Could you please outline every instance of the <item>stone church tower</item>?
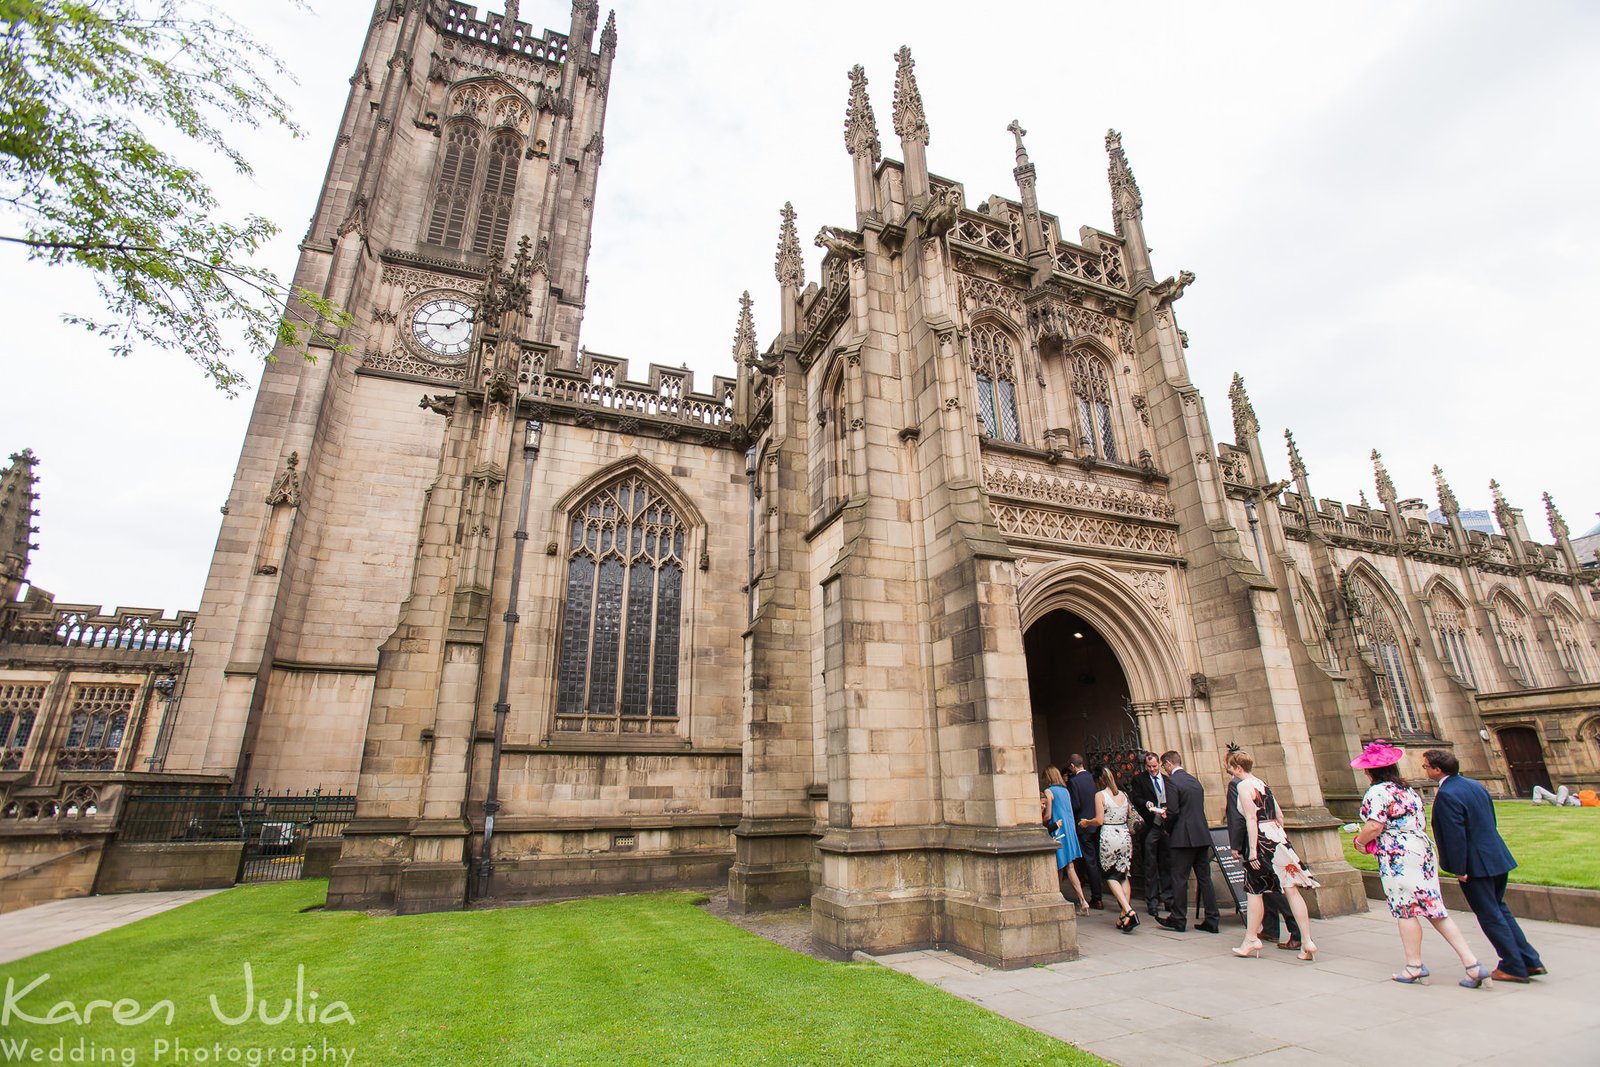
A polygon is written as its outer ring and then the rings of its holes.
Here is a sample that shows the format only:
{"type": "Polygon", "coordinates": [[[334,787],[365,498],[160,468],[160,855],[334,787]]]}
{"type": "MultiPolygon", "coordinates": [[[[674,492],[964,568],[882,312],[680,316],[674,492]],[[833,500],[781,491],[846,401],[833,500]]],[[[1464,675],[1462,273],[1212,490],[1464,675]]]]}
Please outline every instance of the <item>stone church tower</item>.
{"type": "MultiPolygon", "coordinates": [[[[1126,772],[1142,749],[1178,749],[1209,788],[1212,822],[1220,821],[1225,746],[1247,747],[1284,805],[1300,850],[1319,872],[1324,914],[1362,907],[1360,880],[1342,861],[1329,802],[1358,792],[1345,753],[1376,732],[1456,746],[1468,768],[1494,774],[1469,687],[1418,635],[1469,612],[1426,614],[1416,599],[1458,588],[1484,621],[1498,586],[1459,577],[1500,566],[1501,546],[1413,519],[1388,485],[1383,515],[1314,503],[1297,453],[1290,482],[1273,482],[1242,381],[1232,393],[1234,444],[1216,442],[1173,314],[1193,275],[1158,276],[1146,248],[1141,194],[1117,133],[1107,134],[1113,227],[1067,233],[1038,200],[1021,124],[1012,122],[1017,196],[979,198],[928,168],[929,133],[908,50],[898,53],[891,119],[902,159],[885,159],[863,69],[851,71],[845,130],[856,216],[820,230],[821,278],[805,281],[794,209],[783,206],[776,262],[780,333],[761,347],[745,294],[734,331],[733,372],[697,391],[689,371],[629,363],[579,346],[588,253],[617,28],[579,0],[564,34],[446,0],[380,0],[294,281],[352,313],[306,363],[287,353],[265,370],[210,574],[167,769],[231,773],[237,786],[356,791],[359,803],[330,882],[329,906],[429,911],[468,901],[726,881],[735,908],[810,902],[818,941],[841,953],[939,944],[1008,967],[1074,955],[1077,936],[1039,820],[1038,770],[1076,750],[1126,772]]],[[[1548,656],[1530,619],[1519,631],[1548,668],[1565,633],[1565,684],[1594,684],[1595,609],[1576,559],[1528,543],[1503,549],[1521,584],[1506,602],[1549,604],[1548,656]]],[[[1492,667],[1479,629],[1470,637],[1485,686],[1492,667]]]]}

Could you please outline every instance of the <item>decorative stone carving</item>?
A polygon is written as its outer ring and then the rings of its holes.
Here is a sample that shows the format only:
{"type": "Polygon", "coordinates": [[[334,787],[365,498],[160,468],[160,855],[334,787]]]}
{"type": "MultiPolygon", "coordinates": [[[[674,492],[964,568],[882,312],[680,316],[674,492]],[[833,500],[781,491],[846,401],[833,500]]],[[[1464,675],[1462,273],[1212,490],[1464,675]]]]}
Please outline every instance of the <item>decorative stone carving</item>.
{"type": "Polygon", "coordinates": [[[1147,399],[1144,394],[1140,393],[1132,394],[1131,401],[1135,409],[1138,413],[1142,423],[1146,426],[1150,425],[1149,407],[1147,399]]]}
{"type": "Polygon", "coordinates": [[[1286,428],[1284,434],[1286,440],[1289,457],[1290,472],[1293,477],[1302,481],[1307,477],[1307,470],[1304,464],[1291,431],[1286,428]]]}
{"type": "Polygon", "coordinates": [[[1180,298],[1186,290],[1196,279],[1195,273],[1186,270],[1180,272],[1174,277],[1169,277],[1152,288],[1151,292],[1160,307],[1170,308],[1171,304],[1180,298]]]}
{"type": "Polygon", "coordinates": [[[1113,129],[1108,129],[1105,140],[1105,146],[1109,156],[1108,179],[1112,195],[1114,232],[1120,236],[1124,236],[1124,219],[1142,219],[1142,197],[1122,147],[1120,133],[1113,129]]]}
{"type": "Polygon", "coordinates": [[[1257,436],[1259,432],[1259,424],[1246,391],[1243,376],[1236,372],[1233,377],[1229,391],[1236,441],[1242,443],[1248,438],[1257,436]]]}
{"type": "Polygon", "coordinates": [[[1089,480],[1079,481],[1058,472],[1047,465],[1036,465],[1027,461],[985,455],[982,473],[984,488],[989,494],[1159,521],[1171,521],[1176,514],[1173,506],[1164,496],[1089,480]]]}
{"type": "Polygon", "coordinates": [[[836,255],[848,261],[856,259],[863,255],[862,235],[858,232],[831,226],[824,226],[819,231],[814,240],[815,245],[826,250],[829,254],[836,255]]]}
{"type": "Polygon", "coordinates": [[[450,418],[454,414],[457,398],[456,394],[436,394],[430,395],[424,394],[419,403],[419,407],[450,418]]]}
{"type": "Polygon", "coordinates": [[[990,499],[990,505],[997,528],[1004,534],[1047,541],[1102,547],[1169,557],[1178,555],[1178,544],[1176,530],[1105,517],[1076,514],[1058,509],[1009,503],[990,499]]]}
{"type": "Polygon", "coordinates": [[[1202,672],[1193,672],[1190,677],[1191,691],[1191,697],[1195,699],[1209,699],[1209,678],[1202,672]]]}
{"type": "Polygon", "coordinates": [[[732,351],[736,365],[743,367],[753,365],[756,361],[756,337],[751,310],[753,302],[748,289],[741,294],[740,309],[732,351]]]}
{"type": "Polygon", "coordinates": [[[792,203],[786,201],[780,213],[782,220],[775,266],[775,273],[780,286],[798,291],[805,285],[804,266],[798,242],[795,224],[796,215],[792,203]]]}
{"type": "Polygon", "coordinates": [[[1020,325],[1026,320],[1019,291],[994,281],[965,274],[957,274],[958,288],[963,306],[969,316],[981,310],[991,308],[1004,312],[1020,325]]]}
{"type": "Polygon", "coordinates": [[[1550,492],[1543,492],[1543,499],[1547,515],[1547,519],[1552,536],[1559,541],[1569,538],[1569,530],[1564,520],[1557,509],[1550,492]]]}
{"type": "Polygon", "coordinates": [[[849,71],[851,85],[844,128],[844,137],[847,150],[851,156],[867,155],[874,164],[881,160],[881,149],[874,115],[866,91],[867,79],[863,67],[858,64],[849,71]]]}
{"type": "Polygon", "coordinates": [[[892,117],[894,129],[902,141],[918,143],[924,145],[929,144],[929,129],[914,74],[914,64],[909,47],[903,46],[896,52],[897,70],[893,100],[892,117]]]}
{"type": "Polygon", "coordinates": [[[1459,514],[1459,505],[1456,497],[1448,483],[1440,466],[1436,464],[1432,470],[1435,477],[1441,513],[1446,516],[1454,516],[1459,514]]]}
{"type": "Polygon", "coordinates": [[[1370,455],[1374,466],[1376,486],[1380,501],[1386,504],[1394,502],[1397,498],[1396,489],[1382,461],[1380,453],[1374,448],[1370,455]]]}
{"type": "Polygon", "coordinates": [[[265,498],[266,503],[273,506],[283,504],[293,507],[299,507],[301,500],[301,488],[300,477],[297,469],[299,462],[298,451],[291,451],[284,464],[271,486],[265,498]]]}
{"type": "Polygon", "coordinates": [[[397,316],[394,310],[375,306],[372,310],[372,319],[375,323],[387,325],[395,325],[397,321],[397,316]]]}

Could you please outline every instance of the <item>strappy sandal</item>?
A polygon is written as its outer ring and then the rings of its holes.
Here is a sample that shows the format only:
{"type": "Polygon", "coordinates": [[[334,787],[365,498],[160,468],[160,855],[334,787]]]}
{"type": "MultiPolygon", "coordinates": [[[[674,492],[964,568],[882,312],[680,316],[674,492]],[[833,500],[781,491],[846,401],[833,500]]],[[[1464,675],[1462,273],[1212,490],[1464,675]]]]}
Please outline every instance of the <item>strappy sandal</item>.
{"type": "Polygon", "coordinates": [[[1480,963],[1476,963],[1465,969],[1466,977],[1458,983],[1461,987],[1475,989],[1480,987],[1490,980],[1491,975],[1480,963]]]}
{"type": "Polygon", "coordinates": [[[1429,977],[1431,973],[1425,965],[1421,964],[1416,965],[1406,964],[1404,974],[1391,974],[1391,979],[1395,982],[1403,984],[1416,984],[1429,977]]]}

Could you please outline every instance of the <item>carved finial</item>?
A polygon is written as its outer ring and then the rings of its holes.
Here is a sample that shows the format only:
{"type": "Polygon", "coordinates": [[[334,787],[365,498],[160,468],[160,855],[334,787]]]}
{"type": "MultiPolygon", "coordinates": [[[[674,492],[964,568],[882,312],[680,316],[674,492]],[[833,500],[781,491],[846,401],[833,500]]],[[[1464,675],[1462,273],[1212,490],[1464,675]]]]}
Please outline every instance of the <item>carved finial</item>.
{"type": "Polygon", "coordinates": [[[1016,163],[1019,168],[1028,166],[1030,162],[1023,142],[1023,138],[1027,132],[1021,125],[1019,120],[1014,119],[1005,129],[1013,134],[1016,142],[1016,163]]]}
{"type": "Polygon", "coordinates": [[[1543,499],[1552,536],[1559,541],[1569,537],[1569,529],[1557,509],[1549,492],[1543,492],[1543,499]]]}
{"type": "Polygon", "coordinates": [[[1504,496],[1500,485],[1495,479],[1491,479],[1489,486],[1491,490],[1493,502],[1497,511],[1508,508],[1507,502],[1504,496]]]}
{"type": "Polygon", "coordinates": [[[1370,503],[1366,495],[1364,490],[1358,490],[1358,498],[1360,506],[1365,509],[1370,509],[1370,503]]]}
{"type": "Polygon", "coordinates": [[[1294,478],[1304,481],[1308,473],[1291,431],[1286,428],[1284,434],[1287,444],[1291,474],[1294,478]]]}
{"type": "Polygon", "coordinates": [[[1436,464],[1433,468],[1441,513],[1446,516],[1455,516],[1459,514],[1459,503],[1447,481],[1441,467],[1436,464]]]}
{"type": "Polygon", "coordinates": [[[503,25],[506,29],[502,31],[502,40],[509,40],[511,35],[510,31],[519,18],[519,13],[520,0],[503,0],[503,25]]]}
{"type": "Polygon", "coordinates": [[[740,301],[740,311],[732,351],[736,364],[740,366],[744,366],[754,363],[756,359],[756,335],[751,310],[753,301],[747,289],[742,295],[740,301]]]}
{"type": "Polygon", "coordinates": [[[844,128],[846,148],[852,156],[869,155],[874,164],[881,160],[881,147],[878,136],[875,117],[866,91],[867,79],[863,67],[857,63],[848,73],[851,85],[844,128]]]}
{"type": "Polygon", "coordinates": [[[0,469],[0,568],[4,567],[5,556],[13,556],[20,560],[20,566],[10,571],[0,569],[0,578],[19,580],[25,577],[29,563],[30,551],[38,548],[31,538],[39,529],[32,524],[38,513],[34,505],[37,501],[35,466],[38,461],[29,448],[9,456],[10,466],[0,469]]]}
{"type": "Polygon", "coordinates": [[[524,234],[519,238],[510,273],[514,279],[525,281],[532,276],[532,240],[529,234],[524,234]]]}
{"type": "Polygon", "coordinates": [[[1122,147],[1120,134],[1115,130],[1107,130],[1105,146],[1110,158],[1108,175],[1113,201],[1114,230],[1119,236],[1123,235],[1124,220],[1142,218],[1142,197],[1122,147]]]}
{"type": "Polygon", "coordinates": [[[550,244],[547,236],[541,236],[529,267],[530,278],[534,274],[540,274],[549,275],[549,262],[550,244]]]}
{"type": "Polygon", "coordinates": [[[1236,372],[1233,377],[1229,392],[1231,402],[1236,442],[1242,442],[1245,438],[1259,435],[1259,424],[1247,394],[1242,376],[1236,372]]]}
{"type": "Polygon", "coordinates": [[[775,273],[780,286],[798,291],[804,284],[804,267],[795,224],[796,215],[791,202],[786,202],[780,213],[782,221],[775,265],[775,273]]]}
{"type": "Polygon", "coordinates": [[[902,141],[915,142],[924,145],[929,144],[929,131],[923,105],[913,71],[914,64],[909,47],[903,45],[895,55],[898,66],[894,91],[892,119],[895,131],[902,141]]]}
{"type": "Polygon", "coordinates": [[[1382,461],[1381,454],[1374,448],[1371,452],[1371,457],[1374,467],[1376,485],[1380,500],[1385,503],[1392,503],[1397,497],[1395,487],[1382,461]]]}
{"type": "Polygon", "coordinates": [[[601,34],[601,52],[615,53],[617,41],[616,18],[615,9],[609,11],[607,20],[601,34]]]}
{"type": "Polygon", "coordinates": [[[301,496],[300,478],[297,470],[299,459],[297,451],[292,451],[285,461],[284,468],[278,473],[264,501],[270,506],[284,504],[293,507],[299,507],[301,496]]]}

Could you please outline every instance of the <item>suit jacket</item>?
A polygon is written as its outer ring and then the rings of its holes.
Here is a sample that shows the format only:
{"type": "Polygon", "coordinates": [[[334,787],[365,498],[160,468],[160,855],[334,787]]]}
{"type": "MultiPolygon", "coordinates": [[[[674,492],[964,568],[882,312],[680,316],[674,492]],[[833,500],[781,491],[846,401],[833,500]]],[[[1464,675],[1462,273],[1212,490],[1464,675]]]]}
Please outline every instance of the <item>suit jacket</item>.
{"type": "Polygon", "coordinates": [[[1093,776],[1085,769],[1071,775],[1067,785],[1071,797],[1074,814],[1077,819],[1094,818],[1096,809],[1095,796],[1097,790],[1093,776]]]}
{"type": "Polygon", "coordinates": [[[1212,844],[1204,810],[1204,787],[1194,776],[1180,767],[1172,773],[1168,796],[1168,818],[1166,822],[1171,848],[1207,848],[1212,844]]]}
{"type": "Polygon", "coordinates": [[[1477,781],[1454,774],[1441,781],[1433,803],[1432,824],[1438,847],[1439,869],[1455,874],[1473,877],[1489,877],[1507,873],[1518,865],[1498,832],[1492,801],[1486,789],[1477,781]]]}
{"type": "MultiPolygon", "coordinates": [[[[1146,822],[1147,826],[1160,827],[1164,825],[1163,821],[1149,811],[1152,806],[1158,806],[1156,792],[1149,775],[1146,771],[1140,770],[1133,777],[1127,788],[1130,799],[1146,822]]],[[[1170,776],[1163,773],[1161,777],[1168,805],[1172,804],[1174,787],[1170,776]]]]}

